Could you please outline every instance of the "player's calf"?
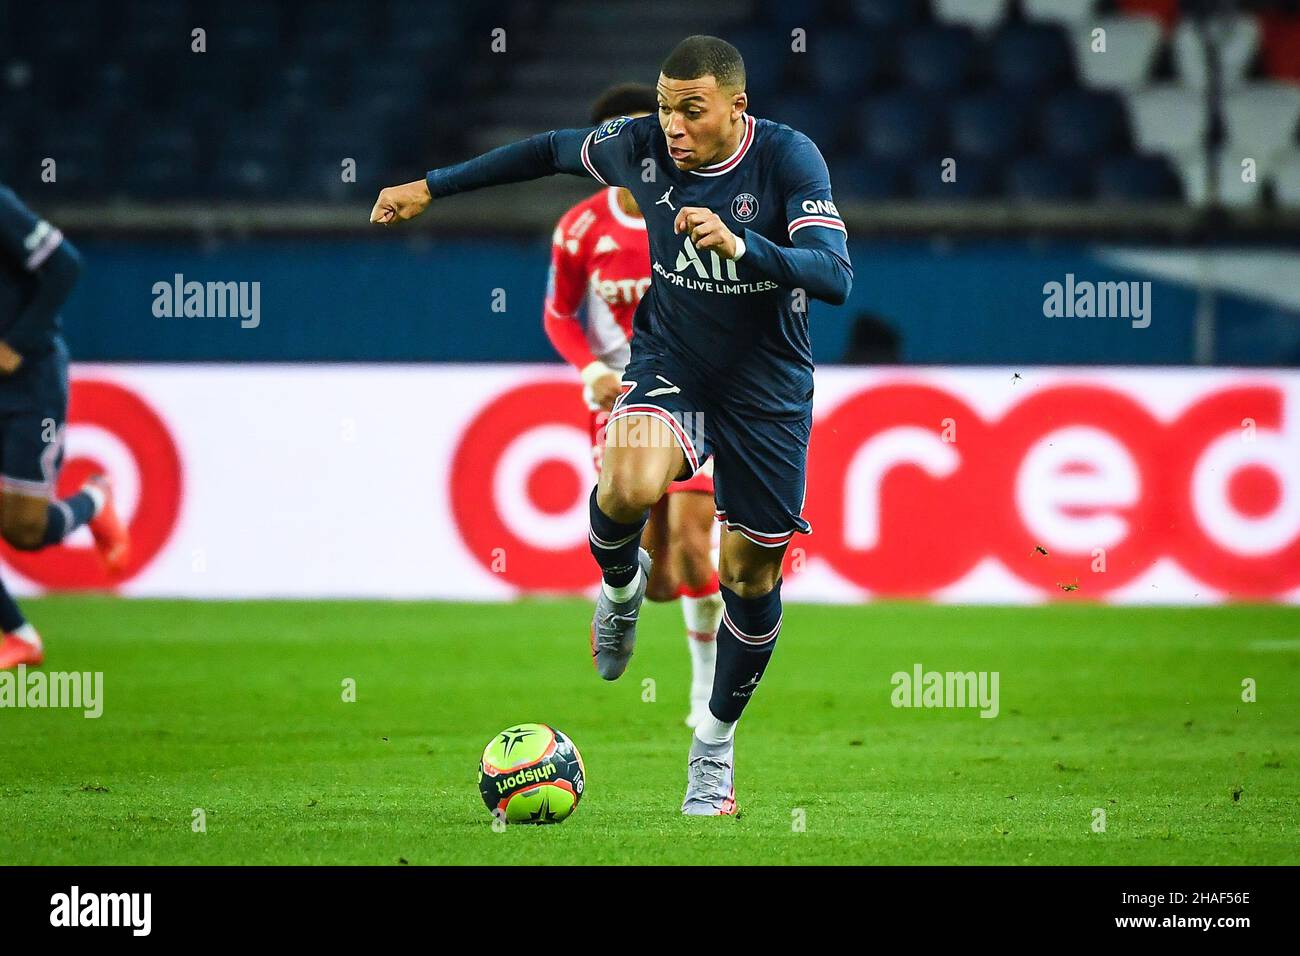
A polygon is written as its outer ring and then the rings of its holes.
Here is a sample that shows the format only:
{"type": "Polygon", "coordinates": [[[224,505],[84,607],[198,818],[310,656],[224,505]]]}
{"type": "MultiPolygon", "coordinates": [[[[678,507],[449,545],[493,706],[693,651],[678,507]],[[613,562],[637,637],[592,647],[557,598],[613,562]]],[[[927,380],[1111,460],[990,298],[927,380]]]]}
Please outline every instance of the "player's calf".
{"type": "Polygon", "coordinates": [[[89,483],[81,491],[65,499],[51,501],[46,498],[6,491],[0,499],[0,536],[16,550],[35,551],[61,542],[76,529],[89,522],[101,511],[105,502],[105,495],[99,489],[90,487],[89,483]]]}
{"type": "MultiPolygon", "coordinates": [[[[600,479],[589,500],[590,549],[602,571],[602,586],[589,634],[593,661],[600,676],[609,681],[619,678],[625,671],[635,645],[636,624],[653,568],[648,552],[641,548],[641,536],[650,510],[682,465],[683,457],[679,448],[666,446],[663,441],[644,443],[627,441],[625,418],[606,427],[606,448],[600,479]]],[[[649,420],[650,431],[663,427],[661,422],[649,420]]]]}
{"type": "Polygon", "coordinates": [[[11,547],[21,551],[35,551],[45,546],[48,502],[24,496],[6,494],[0,508],[0,535],[11,547]]]}
{"type": "Polygon", "coordinates": [[[782,622],[782,607],[780,593],[780,569],[785,547],[766,548],[753,543],[739,533],[728,531],[723,536],[720,576],[724,609],[715,644],[715,674],[707,713],[695,729],[695,741],[710,747],[730,745],[740,716],[759,684],[773,653],[782,622]]]}
{"type": "Polygon", "coordinates": [[[606,447],[599,482],[590,499],[590,542],[592,554],[601,568],[605,586],[619,590],[609,595],[617,604],[629,599],[639,567],[637,553],[650,508],[657,502],[684,462],[681,450],[671,443],[671,434],[662,422],[642,415],[613,420],[606,428],[606,447]],[[639,430],[633,431],[628,422],[640,423],[639,430]]]}
{"type": "Polygon", "coordinates": [[[653,562],[653,568],[646,592],[646,599],[656,603],[676,600],[681,583],[676,570],[675,552],[671,544],[668,512],[669,494],[665,496],[651,508],[649,518],[641,537],[641,544],[649,553],[653,562]]]}
{"type": "Polygon", "coordinates": [[[679,593],[691,663],[690,704],[686,725],[694,728],[706,718],[713,685],[716,653],[716,637],[723,609],[718,576],[712,554],[712,531],[714,520],[714,499],[711,491],[686,490],[679,488],[667,494],[669,535],[672,557],[682,583],[679,593]]]}
{"type": "Polygon", "coordinates": [[[78,492],[66,498],[51,501],[44,497],[7,491],[0,495],[0,536],[14,548],[23,551],[33,551],[58,544],[83,525],[89,525],[98,551],[111,572],[119,572],[125,562],[128,549],[127,533],[115,510],[111,485],[105,476],[98,475],[88,479],[78,492]]]}

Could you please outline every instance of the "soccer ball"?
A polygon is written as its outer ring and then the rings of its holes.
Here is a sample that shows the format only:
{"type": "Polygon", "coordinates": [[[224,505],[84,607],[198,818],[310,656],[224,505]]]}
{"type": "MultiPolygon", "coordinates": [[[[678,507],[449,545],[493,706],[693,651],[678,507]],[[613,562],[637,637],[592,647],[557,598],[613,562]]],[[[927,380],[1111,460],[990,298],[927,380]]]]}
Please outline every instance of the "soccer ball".
{"type": "Polygon", "coordinates": [[[482,754],[478,779],[480,792],[490,812],[509,823],[549,824],[563,822],[576,808],[585,789],[585,777],[582,759],[576,747],[568,737],[548,725],[537,723],[516,724],[494,736],[482,754]]]}

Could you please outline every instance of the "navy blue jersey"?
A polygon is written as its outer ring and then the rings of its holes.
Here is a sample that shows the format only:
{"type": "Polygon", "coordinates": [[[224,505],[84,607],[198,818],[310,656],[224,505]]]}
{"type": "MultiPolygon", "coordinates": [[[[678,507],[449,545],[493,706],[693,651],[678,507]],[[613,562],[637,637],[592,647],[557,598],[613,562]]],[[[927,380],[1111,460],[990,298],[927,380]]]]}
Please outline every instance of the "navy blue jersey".
{"type": "Polygon", "coordinates": [[[646,220],[653,279],[634,316],[633,359],[651,353],[666,354],[697,380],[689,384],[737,412],[775,419],[803,418],[811,409],[813,368],[808,327],[808,302],[815,297],[838,304],[846,299],[852,280],[845,226],[833,201],[827,167],[815,144],[803,134],[785,125],[744,115],[745,131],[734,155],[714,165],[681,171],[671,161],[657,117],[619,118],[593,128],[553,131],[495,150],[466,163],[430,172],[426,179],[433,198],[484,186],[535,178],[555,172],[585,173],[605,184],[630,188],[646,220]],[[674,220],[683,205],[712,209],[745,244],[740,259],[726,260],[715,250],[697,251],[687,235],[674,232],[674,220]]]}
{"type": "Polygon", "coordinates": [[[0,337],[27,361],[54,351],[60,329],[59,310],[79,275],[80,256],[59,230],[37,216],[9,189],[0,184],[0,337]]]}

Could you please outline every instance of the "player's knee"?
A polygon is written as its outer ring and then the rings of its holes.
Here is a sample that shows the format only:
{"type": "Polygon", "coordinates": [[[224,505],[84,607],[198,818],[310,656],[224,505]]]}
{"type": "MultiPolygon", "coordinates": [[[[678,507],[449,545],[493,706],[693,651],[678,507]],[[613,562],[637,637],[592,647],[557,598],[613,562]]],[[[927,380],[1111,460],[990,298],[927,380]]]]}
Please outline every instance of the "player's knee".
{"type": "Polygon", "coordinates": [[[747,599],[761,597],[774,589],[780,575],[779,565],[756,562],[746,562],[742,561],[729,564],[718,572],[720,583],[738,596],[747,599]]]}
{"type": "MultiPolygon", "coordinates": [[[[636,469],[628,468],[610,470],[601,474],[601,486],[598,501],[604,509],[606,504],[613,508],[625,513],[634,512],[638,514],[653,506],[660,498],[663,490],[660,482],[654,477],[636,469]]],[[[612,515],[612,511],[606,511],[612,515]]]]}
{"type": "Polygon", "coordinates": [[[21,551],[31,551],[40,549],[44,544],[45,524],[44,516],[37,517],[21,515],[11,515],[6,513],[0,521],[0,536],[12,547],[21,551]]]}

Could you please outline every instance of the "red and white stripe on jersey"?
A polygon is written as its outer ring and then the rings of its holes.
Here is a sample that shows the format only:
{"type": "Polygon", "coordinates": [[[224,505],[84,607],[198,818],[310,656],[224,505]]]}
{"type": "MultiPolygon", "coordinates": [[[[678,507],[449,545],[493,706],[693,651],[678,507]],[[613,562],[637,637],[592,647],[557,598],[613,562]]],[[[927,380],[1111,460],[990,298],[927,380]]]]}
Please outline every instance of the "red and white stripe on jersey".
{"type": "Polygon", "coordinates": [[[593,129],[584,140],[581,149],[580,154],[582,163],[589,173],[599,182],[603,185],[610,185],[599,173],[596,169],[591,159],[589,149],[593,139],[597,130],[593,129]]]}
{"type": "Polygon", "coordinates": [[[718,163],[699,167],[690,171],[693,175],[710,177],[722,175],[732,170],[743,160],[755,138],[756,120],[747,114],[742,114],[746,125],[745,131],[737,148],[730,157],[718,163]]]}
{"type": "Polygon", "coordinates": [[[839,230],[847,235],[847,230],[842,220],[828,215],[819,214],[801,216],[789,222],[788,233],[792,237],[800,229],[812,226],[820,226],[839,230]]]}

